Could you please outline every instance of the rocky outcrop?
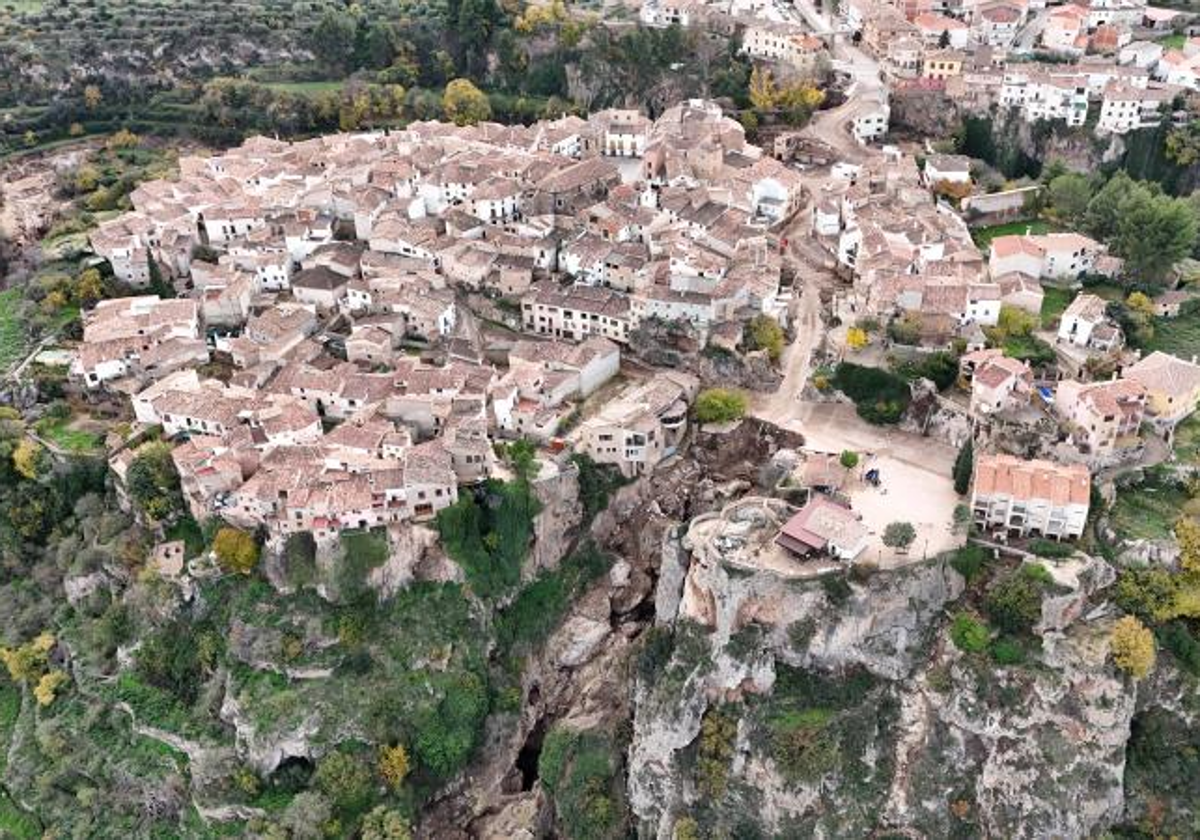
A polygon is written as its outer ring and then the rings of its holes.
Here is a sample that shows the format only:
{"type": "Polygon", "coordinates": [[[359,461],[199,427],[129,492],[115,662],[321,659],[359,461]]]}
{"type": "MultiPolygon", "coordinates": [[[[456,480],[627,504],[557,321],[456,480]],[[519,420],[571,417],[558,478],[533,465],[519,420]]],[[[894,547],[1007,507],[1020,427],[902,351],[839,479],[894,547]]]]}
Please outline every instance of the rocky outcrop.
{"type": "Polygon", "coordinates": [[[902,730],[906,733],[897,749],[903,759],[890,790],[886,823],[927,836],[945,836],[970,824],[985,836],[1024,837],[1086,837],[1117,820],[1122,812],[1124,751],[1135,706],[1134,690],[1108,666],[1108,623],[1074,625],[1067,633],[1053,632],[1043,635],[1040,668],[999,668],[966,660],[948,648],[902,696],[902,730]]]}
{"type": "Polygon", "coordinates": [[[530,561],[525,564],[523,572],[526,579],[531,579],[544,569],[555,569],[570,549],[572,540],[582,520],[583,508],[579,500],[578,469],[572,464],[565,460],[544,465],[541,473],[533,483],[534,490],[542,508],[534,520],[534,541],[530,561]]]}

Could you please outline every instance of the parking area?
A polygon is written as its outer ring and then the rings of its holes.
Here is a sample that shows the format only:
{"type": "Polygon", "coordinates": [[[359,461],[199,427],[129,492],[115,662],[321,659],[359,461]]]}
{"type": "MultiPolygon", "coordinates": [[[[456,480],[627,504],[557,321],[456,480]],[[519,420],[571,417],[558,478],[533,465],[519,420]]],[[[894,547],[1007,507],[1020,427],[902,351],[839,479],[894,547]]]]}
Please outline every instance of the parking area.
{"type": "Polygon", "coordinates": [[[795,415],[783,425],[806,436],[806,450],[836,454],[848,449],[861,455],[855,478],[845,489],[851,503],[871,532],[870,541],[860,560],[874,562],[885,568],[900,566],[956,547],[963,542],[963,536],[953,531],[953,510],[964,500],[955,493],[951,476],[956,449],[942,441],[888,427],[873,426],[860,419],[852,406],[839,403],[805,403],[797,404],[795,415]],[[886,525],[897,521],[911,522],[918,536],[906,554],[899,554],[881,543],[886,525]],[[878,470],[879,486],[863,479],[870,470],[878,470]]]}

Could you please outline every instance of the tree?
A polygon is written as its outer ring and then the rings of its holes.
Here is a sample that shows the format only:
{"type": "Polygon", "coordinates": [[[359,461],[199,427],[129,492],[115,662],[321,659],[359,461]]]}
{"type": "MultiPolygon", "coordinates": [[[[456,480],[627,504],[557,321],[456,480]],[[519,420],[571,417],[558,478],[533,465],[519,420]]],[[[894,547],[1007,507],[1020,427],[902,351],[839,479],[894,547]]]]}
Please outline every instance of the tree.
{"type": "Polygon", "coordinates": [[[954,490],[960,495],[967,495],[973,475],[974,464],[973,459],[973,438],[969,436],[960,448],[955,460],[953,468],[954,490]]]}
{"type": "Polygon", "coordinates": [[[505,452],[507,458],[518,478],[523,481],[527,481],[536,476],[538,469],[536,457],[537,450],[535,444],[528,439],[523,438],[508,445],[505,452]]]}
{"type": "Polygon", "coordinates": [[[1180,564],[1185,571],[1195,574],[1200,573],[1200,521],[1186,516],[1177,521],[1175,528],[1175,534],[1180,550],[1180,564]]]}
{"type": "Polygon", "coordinates": [[[372,784],[372,773],[360,755],[341,750],[337,750],[326,755],[319,763],[313,777],[314,786],[331,799],[335,806],[344,810],[356,810],[366,804],[370,797],[372,784]]]}
{"type": "Polygon", "coordinates": [[[16,648],[0,647],[0,660],[6,667],[13,682],[30,685],[40,681],[48,666],[50,651],[54,648],[56,641],[54,635],[44,631],[27,643],[16,648]]]}
{"type": "Polygon", "coordinates": [[[839,461],[842,466],[848,469],[854,469],[859,463],[859,456],[856,452],[849,450],[845,450],[840,453],[839,461]]]}
{"type": "Polygon", "coordinates": [[[1029,336],[1038,325],[1039,321],[1037,316],[1020,308],[1002,303],[996,326],[988,329],[986,334],[995,344],[1002,344],[1010,338],[1017,338],[1029,336]]]}
{"type": "Polygon", "coordinates": [[[36,700],[39,706],[46,707],[51,705],[56,700],[58,689],[68,681],[68,675],[62,670],[50,670],[42,675],[33,691],[36,700]]]}
{"type": "Polygon", "coordinates": [[[985,603],[990,619],[1001,629],[1010,633],[1028,632],[1041,617],[1041,608],[1044,579],[1036,574],[1025,571],[1030,567],[1023,567],[1007,574],[996,582],[986,595],[985,603]]]}
{"type": "Polygon", "coordinates": [[[468,79],[459,78],[448,82],[443,96],[442,105],[446,116],[458,126],[472,125],[491,118],[491,107],[485,94],[481,91],[468,79]]]}
{"type": "Polygon", "coordinates": [[[378,763],[379,774],[392,789],[398,789],[408,775],[409,769],[409,761],[407,753],[403,745],[398,744],[393,746],[384,745],[379,748],[378,763]]]}
{"type": "Polygon", "coordinates": [[[411,840],[411,829],[407,820],[399,813],[384,806],[379,805],[363,817],[361,829],[361,840],[411,840]]]}
{"type": "Polygon", "coordinates": [[[867,346],[869,342],[869,336],[865,329],[858,327],[850,327],[847,332],[847,344],[850,349],[855,350],[860,350],[867,346]]]}
{"type": "Polygon", "coordinates": [[[1114,174],[1089,202],[1085,216],[1085,225],[1089,233],[1098,240],[1107,241],[1116,234],[1122,211],[1122,206],[1136,190],[1141,189],[1125,171],[1121,170],[1114,174]]]}
{"type": "Polygon", "coordinates": [[[148,291],[165,299],[175,297],[175,290],[173,285],[167,282],[157,261],[151,252],[147,250],[148,291]]]}
{"type": "Polygon", "coordinates": [[[769,358],[776,363],[782,355],[785,337],[782,329],[777,320],[768,315],[762,314],[752,319],[749,324],[749,343],[752,349],[766,351],[769,358]]]}
{"type": "Polygon", "coordinates": [[[1180,167],[1187,168],[1200,161],[1200,120],[1193,120],[1186,125],[1171,130],[1167,136],[1164,150],[1166,158],[1180,167]]]}
{"type": "Polygon", "coordinates": [[[914,527],[911,523],[898,521],[887,524],[882,539],[884,545],[901,551],[906,549],[916,540],[916,532],[914,527]]]}
{"type": "Polygon", "coordinates": [[[122,128],[108,137],[105,144],[109,150],[116,150],[132,148],[138,146],[140,142],[138,135],[126,128],[122,128]]]}
{"type": "Polygon", "coordinates": [[[747,404],[745,396],[738,391],[722,388],[710,388],[700,393],[697,398],[695,408],[697,420],[702,423],[725,423],[737,420],[744,416],[747,404]]]}
{"type": "Polygon", "coordinates": [[[1124,259],[1127,274],[1154,283],[1162,282],[1176,263],[1190,255],[1197,240],[1197,222],[1194,212],[1186,200],[1160,195],[1152,196],[1145,190],[1135,194],[1122,205],[1115,235],[1109,242],[1115,254],[1124,259]]]}
{"type": "Polygon", "coordinates": [[[748,93],[749,99],[754,108],[760,112],[773,110],[775,106],[776,88],[771,72],[756,63],[751,73],[748,93]]]}
{"type": "Polygon", "coordinates": [[[251,534],[233,527],[222,527],[215,536],[212,547],[220,565],[227,572],[247,575],[253,571],[259,561],[259,546],[251,534]]]}
{"type": "Polygon", "coordinates": [[[313,50],[318,60],[330,68],[344,70],[348,68],[352,62],[356,37],[356,25],[354,20],[348,13],[332,8],[328,8],[314,29],[312,36],[313,50]]]}
{"type": "Polygon", "coordinates": [[[87,85],[84,89],[83,97],[85,105],[88,110],[95,110],[101,103],[103,98],[99,87],[95,85],[87,85]]]}
{"type": "Polygon", "coordinates": [[[39,476],[42,460],[43,450],[35,441],[28,437],[22,437],[13,450],[11,455],[13,466],[19,475],[30,480],[34,480],[39,476]]]}
{"type": "Polygon", "coordinates": [[[179,480],[179,476],[172,459],[170,446],[163,442],[151,442],[139,448],[126,473],[126,485],[131,499],[144,516],[153,521],[166,521],[183,512],[184,506],[179,480]]]}
{"type": "Polygon", "coordinates": [[[77,276],[72,295],[75,301],[82,307],[90,306],[104,297],[104,288],[103,279],[98,269],[94,268],[86,268],[77,276]]]}
{"type": "Polygon", "coordinates": [[[1135,616],[1125,616],[1116,622],[1109,637],[1114,664],[1132,676],[1134,680],[1140,680],[1146,677],[1154,667],[1156,658],[1155,644],[1152,632],[1135,616]]]}
{"type": "Polygon", "coordinates": [[[950,47],[951,43],[951,39],[949,33],[949,29],[943,29],[938,41],[938,45],[940,49],[945,49],[950,47]]]}
{"type": "Polygon", "coordinates": [[[1071,172],[1053,178],[1048,185],[1049,199],[1055,213],[1062,219],[1073,226],[1079,226],[1083,221],[1093,194],[1090,178],[1082,174],[1071,172]]]}

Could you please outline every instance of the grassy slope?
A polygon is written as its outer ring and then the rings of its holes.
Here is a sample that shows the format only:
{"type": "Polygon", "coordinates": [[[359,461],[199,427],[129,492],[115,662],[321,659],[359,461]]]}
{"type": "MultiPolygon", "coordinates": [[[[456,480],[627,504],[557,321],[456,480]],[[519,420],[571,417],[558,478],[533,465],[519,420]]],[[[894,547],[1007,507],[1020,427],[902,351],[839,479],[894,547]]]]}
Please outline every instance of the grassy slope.
{"type": "Polygon", "coordinates": [[[0,371],[5,371],[20,359],[26,348],[26,341],[24,327],[17,317],[17,306],[21,299],[21,292],[18,288],[0,292],[0,371]]]}
{"type": "Polygon", "coordinates": [[[1185,359],[1189,359],[1200,352],[1200,307],[1173,319],[1163,318],[1156,319],[1154,325],[1155,330],[1154,335],[1145,348],[1147,352],[1158,350],[1176,355],[1185,359]]]}
{"type": "Polygon", "coordinates": [[[992,226],[979,228],[972,231],[972,236],[977,246],[982,250],[986,250],[994,238],[1007,235],[1042,234],[1049,232],[1052,228],[1046,221],[1035,219],[1025,219],[992,226]]]}

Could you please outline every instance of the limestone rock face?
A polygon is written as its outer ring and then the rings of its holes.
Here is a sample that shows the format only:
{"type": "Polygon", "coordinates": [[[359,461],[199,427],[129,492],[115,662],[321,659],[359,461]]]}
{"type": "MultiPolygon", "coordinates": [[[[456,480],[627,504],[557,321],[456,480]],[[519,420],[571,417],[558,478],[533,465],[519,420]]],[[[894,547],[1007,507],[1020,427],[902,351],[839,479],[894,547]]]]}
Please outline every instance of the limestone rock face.
{"type": "Polygon", "coordinates": [[[498,813],[485,815],[476,821],[472,827],[472,836],[482,840],[535,840],[546,835],[546,829],[549,821],[545,795],[540,787],[506,801],[498,813]]]}
{"type": "Polygon", "coordinates": [[[555,569],[570,547],[570,539],[582,521],[583,508],[578,498],[578,469],[569,464],[564,467],[549,465],[533,483],[536,495],[542,506],[534,521],[534,542],[530,561],[525,564],[524,573],[527,579],[534,578],[541,569],[555,569]]]}
{"type": "Polygon", "coordinates": [[[564,668],[576,667],[590,660],[597,652],[612,630],[609,618],[611,609],[607,592],[601,588],[596,588],[587,594],[575,608],[553,640],[550,650],[551,659],[564,668]]]}
{"type": "Polygon", "coordinates": [[[1102,622],[1096,625],[1078,624],[1065,633],[1051,632],[1043,636],[1042,667],[1034,669],[998,669],[988,677],[981,695],[978,669],[949,652],[937,666],[950,676],[950,686],[935,691],[925,679],[917,682],[901,698],[904,736],[897,751],[906,760],[895,776],[889,798],[888,822],[935,835],[951,831],[951,811],[946,804],[957,802],[986,836],[1029,837],[1087,837],[1121,817],[1125,748],[1135,707],[1134,690],[1106,665],[1108,625],[1102,622]]]}

